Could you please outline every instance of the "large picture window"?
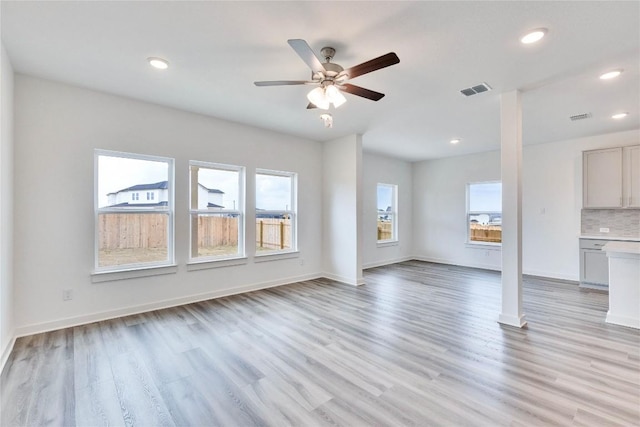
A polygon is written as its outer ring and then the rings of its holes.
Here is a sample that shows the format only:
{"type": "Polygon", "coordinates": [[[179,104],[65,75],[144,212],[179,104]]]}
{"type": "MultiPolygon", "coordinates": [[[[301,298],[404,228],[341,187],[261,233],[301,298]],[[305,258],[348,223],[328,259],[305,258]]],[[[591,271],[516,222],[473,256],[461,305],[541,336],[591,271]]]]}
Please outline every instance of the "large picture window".
{"type": "Polygon", "coordinates": [[[190,205],[191,227],[191,247],[190,256],[192,260],[200,261],[231,258],[244,256],[244,168],[236,166],[190,161],[190,205]]]}
{"type": "Polygon", "coordinates": [[[256,256],[265,255],[280,252],[296,251],[296,223],[297,177],[295,173],[261,170],[256,170],[256,256]]]}
{"type": "Polygon", "coordinates": [[[481,182],[467,184],[467,219],[468,243],[494,244],[501,244],[502,226],[502,189],[501,182],[481,182]]]}
{"type": "Polygon", "coordinates": [[[95,172],[94,199],[96,232],[95,267],[96,271],[111,271],[169,265],[174,263],[173,242],[173,187],[174,159],[159,157],[101,150],[95,150],[95,172]],[[140,194],[150,196],[140,198],[140,194]]]}
{"type": "Polygon", "coordinates": [[[398,240],[397,231],[397,185],[379,183],[377,187],[377,243],[394,242],[398,240]]]}

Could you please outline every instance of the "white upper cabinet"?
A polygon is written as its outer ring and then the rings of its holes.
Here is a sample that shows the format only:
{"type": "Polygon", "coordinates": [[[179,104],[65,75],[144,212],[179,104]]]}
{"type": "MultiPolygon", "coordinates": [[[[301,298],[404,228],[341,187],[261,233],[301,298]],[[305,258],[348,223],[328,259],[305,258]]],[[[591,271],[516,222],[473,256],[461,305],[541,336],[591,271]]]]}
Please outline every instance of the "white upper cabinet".
{"type": "Polygon", "coordinates": [[[623,207],[622,200],[622,148],[605,149],[588,151],[583,152],[583,208],[619,208],[623,207]]]}
{"type": "Polygon", "coordinates": [[[620,147],[587,151],[583,152],[583,208],[619,208],[640,207],[640,146],[630,146],[625,148],[620,147]]]}
{"type": "Polygon", "coordinates": [[[640,145],[625,147],[623,149],[623,170],[624,174],[623,189],[623,194],[626,199],[626,207],[640,208],[640,145]]]}

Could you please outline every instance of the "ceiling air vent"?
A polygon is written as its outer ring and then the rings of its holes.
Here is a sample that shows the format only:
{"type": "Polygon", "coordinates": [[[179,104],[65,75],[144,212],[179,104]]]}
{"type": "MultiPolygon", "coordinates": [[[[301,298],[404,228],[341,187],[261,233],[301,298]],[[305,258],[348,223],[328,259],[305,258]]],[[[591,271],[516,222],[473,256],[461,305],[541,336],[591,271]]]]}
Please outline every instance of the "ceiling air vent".
{"type": "Polygon", "coordinates": [[[580,120],[587,119],[592,117],[592,114],[590,113],[583,113],[581,114],[573,115],[569,117],[571,121],[575,121],[580,120]]]}
{"type": "Polygon", "coordinates": [[[492,89],[488,84],[483,82],[481,84],[473,86],[469,88],[462,89],[460,92],[465,96],[469,96],[484,92],[489,91],[492,89]]]}

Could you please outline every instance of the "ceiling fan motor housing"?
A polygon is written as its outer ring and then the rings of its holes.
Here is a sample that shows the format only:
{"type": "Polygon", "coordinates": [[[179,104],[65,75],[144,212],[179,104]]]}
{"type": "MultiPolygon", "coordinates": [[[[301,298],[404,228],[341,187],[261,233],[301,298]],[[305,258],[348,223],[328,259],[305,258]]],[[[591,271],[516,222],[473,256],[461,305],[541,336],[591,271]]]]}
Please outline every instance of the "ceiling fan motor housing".
{"type": "Polygon", "coordinates": [[[323,56],[328,63],[334,56],[335,54],[335,49],[331,47],[323,47],[320,52],[321,52],[322,58],[323,56]]]}

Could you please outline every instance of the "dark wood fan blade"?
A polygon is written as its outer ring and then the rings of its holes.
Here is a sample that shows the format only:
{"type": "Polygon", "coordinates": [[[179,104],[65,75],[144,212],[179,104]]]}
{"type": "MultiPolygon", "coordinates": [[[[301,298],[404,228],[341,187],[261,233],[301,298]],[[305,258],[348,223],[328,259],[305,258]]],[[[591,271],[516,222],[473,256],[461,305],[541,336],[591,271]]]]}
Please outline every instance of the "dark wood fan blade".
{"type": "Polygon", "coordinates": [[[287,42],[301,58],[311,69],[315,73],[320,72],[325,74],[326,71],[320,60],[318,58],[305,40],[299,39],[291,39],[287,42]]]}
{"type": "Polygon", "coordinates": [[[347,74],[350,80],[361,75],[375,71],[395,64],[399,63],[400,61],[398,57],[393,51],[387,54],[363,63],[344,70],[344,71],[339,74],[347,74]]]}
{"type": "Polygon", "coordinates": [[[310,102],[307,106],[306,109],[314,109],[318,107],[314,104],[310,102]]]}
{"type": "Polygon", "coordinates": [[[257,86],[272,86],[291,85],[301,85],[309,83],[311,83],[307,81],[257,81],[253,83],[257,86]]]}
{"type": "Polygon", "coordinates": [[[385,96],[384,94],[367,89],[357,86],[350,84],[344,84],[339,86],[338,86],[342,91],[347,92],[351,94],[369,99],[375,101],[379,100],[385,96]]]}

